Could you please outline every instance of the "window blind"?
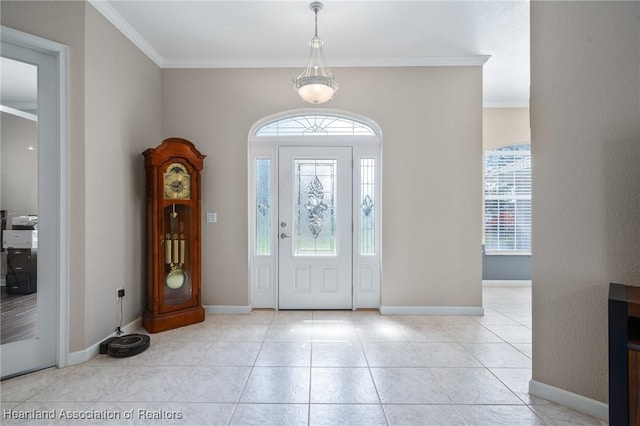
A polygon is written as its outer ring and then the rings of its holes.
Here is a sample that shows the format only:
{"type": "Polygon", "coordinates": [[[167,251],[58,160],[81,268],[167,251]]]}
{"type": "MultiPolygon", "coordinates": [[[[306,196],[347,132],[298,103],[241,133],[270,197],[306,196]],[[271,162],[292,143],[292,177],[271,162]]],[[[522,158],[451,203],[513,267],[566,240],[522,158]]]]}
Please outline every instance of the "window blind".
{"type": "Polygon", "coordinates": [[[531,155],[529,145],[515,145],[496,150],[485,152],[485,181],[484,185],[485,199],[485,252],[508,252],[531,253],[531,155]]]}

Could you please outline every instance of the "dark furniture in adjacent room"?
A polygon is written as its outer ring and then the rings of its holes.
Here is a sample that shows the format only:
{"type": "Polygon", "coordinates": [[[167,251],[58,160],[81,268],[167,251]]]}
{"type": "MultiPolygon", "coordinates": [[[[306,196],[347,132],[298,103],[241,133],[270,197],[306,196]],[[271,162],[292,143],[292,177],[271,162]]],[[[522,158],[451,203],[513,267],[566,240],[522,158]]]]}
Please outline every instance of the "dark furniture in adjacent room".
{"type": "Polygon", "coordinates": [[[19,249],[10,248],[6,249],[7,253],[6,291],[8,295],[21,294],[29,294],[37,292],[37,249],[27,249],[29,248],[19,249]]]}
{"type": "Polygon", "coordinates": [[[609,424],[615,426],[640,424],[640,287],[633,287],[620,284],[611,283],[609,288],[608,311],[609,353],[609,424]]]}

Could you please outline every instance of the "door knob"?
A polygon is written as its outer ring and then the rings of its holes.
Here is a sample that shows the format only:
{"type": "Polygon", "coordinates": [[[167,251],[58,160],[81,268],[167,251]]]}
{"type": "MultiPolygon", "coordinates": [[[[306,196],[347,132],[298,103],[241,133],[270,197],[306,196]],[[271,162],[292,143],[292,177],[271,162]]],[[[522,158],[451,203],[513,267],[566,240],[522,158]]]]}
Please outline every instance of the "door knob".
{"type": "Polygon", "coordinates": [[[282,239],[291,238],[291,236],[285,235],[287,234],[283,232],[283,233],[280,234],[280,238],[282,239]]]}

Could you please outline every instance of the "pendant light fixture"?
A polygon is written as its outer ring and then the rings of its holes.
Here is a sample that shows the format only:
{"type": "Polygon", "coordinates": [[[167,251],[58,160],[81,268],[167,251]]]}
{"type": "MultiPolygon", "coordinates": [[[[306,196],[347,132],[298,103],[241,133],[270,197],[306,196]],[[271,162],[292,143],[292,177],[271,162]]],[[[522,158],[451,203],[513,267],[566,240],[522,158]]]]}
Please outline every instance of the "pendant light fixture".
{"type": "Polygon", "coordinates": [[[324,56],[323,43],[318,37],[317,32],[317,14],[323,7],[322,2],[312,2],[309,7],[315,13],[315,32],[313,38],[309,41],[311,48],[308,63],[305,69],[299,76],[294,79],[294,88],[303,100],[315,104],[320,104],[332,99],[335,93],[338,89],[338,85],[328,67],[324,56]]]}

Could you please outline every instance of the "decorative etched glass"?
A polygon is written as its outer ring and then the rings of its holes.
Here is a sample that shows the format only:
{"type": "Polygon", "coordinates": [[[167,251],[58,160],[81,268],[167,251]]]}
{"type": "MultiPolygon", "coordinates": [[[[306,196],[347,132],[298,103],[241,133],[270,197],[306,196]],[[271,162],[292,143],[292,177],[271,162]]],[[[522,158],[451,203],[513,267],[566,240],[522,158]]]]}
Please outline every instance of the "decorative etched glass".
{"type": "Polygon", "coordinates": [[[337,161],[330,159],[325,160],[294,160],[295,175],[294,194],[295,205],[294,256],[328,256],[337,254],[336,232],[336,191],[337,187],[336,174],[337,161]]]}
{"type": "Polygon", "coordinates": [[[374,206],[373,201],[373,199],[368,195],[366,195],[361,205],[363,213],[365,217],[369,217],[372,215],[374,206]]]}
{"type": "Polygon", "coordinates": [[[360,251],[361,255],[376,255],[376,242],[375,215],[376,211],[375,198],[375,159],[371,158],[364,158],[360,160],[361,186],[360,196],[361,202],[360,225],[360,251]]]}
{"type": "Polygon", "coordinates": [[[377,135],[373,128],[365,123],[348,118],[334,115],[324,114],[305,114],[303,115],[291,116],[279,119],[265,124],[258,129],[255,134],[257,136],[276,136],[319,135],[360,136],[377,135]]]}
{"type": "Polygon", "coordinates": [[[258,158],[256,161],[256,192],[256,212],[255,216],[256,220],[256,255],[263,256],[267,256],[271,254],[271,208],[270,204],[271,184],[271,158],[258,158]]]}
{"type": "Polygon", "coordinates": [[[308,212],[309,228],[316,239],[318,238],[323,228],[323,219],[324,221],[323,212],[328,208],[326,203],[323,202],[324,194],[322,184],[316,175],[311,183],[308,192],[308,200],[306,206],[308,212]]]}

